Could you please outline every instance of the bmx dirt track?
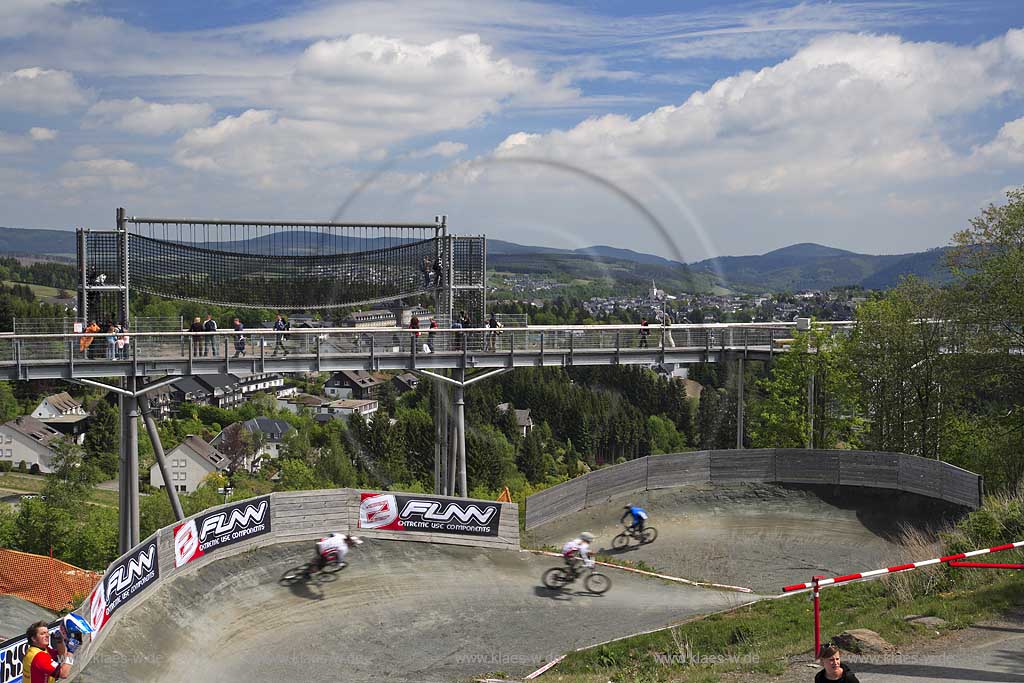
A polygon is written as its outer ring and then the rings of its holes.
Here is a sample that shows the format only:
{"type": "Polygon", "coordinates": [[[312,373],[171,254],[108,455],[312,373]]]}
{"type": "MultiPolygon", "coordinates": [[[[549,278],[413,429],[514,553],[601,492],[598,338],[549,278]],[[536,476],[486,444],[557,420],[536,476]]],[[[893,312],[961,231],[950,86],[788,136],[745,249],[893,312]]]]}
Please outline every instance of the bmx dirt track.
{"type": "Polygon", "coordinates": [[[716,611],[747,602],[753,596],[686,587],[607,568],[614,584],[608,593],[595,597],[576,584],[563,591],[551,591],[540,584],[541,573],[559,560],[526,553],[420,543],[371,540],[351,553],[351,564],[332,582],[279,586],[278,579],[289,568],[302,563],[310,556],[311,542],[274,545],[213,562],[154,589],[145,602],[115,624],[77,681],[146,681],[150,683],[231,680],[259,683],[307,677],[353,681],[453,681],[501,671],[520,676],[569,649],[675,623],[695,614],[716,611]]]}
{"type": "Polygon", "coordinates": [[[801,488],[762,484],[698,486],[647,492],[630,501],[618,499],[565,516],[528,532],[523,540],[524,545],[557,545],[585,529],[595,533],[598,553],[623,560],[640,561],[662,572],[680,577],[748,587],[765,594],[778,594],[783,586],[808,580],[817,574],[833,576],[895,564],[905,556],[898,542],[905,526],[927,531],[960,512],[949,505],[909,494],[861,489],[801,488]],[[640,547],[633,541],[627,549],[615,550],[611,539],[623,528],[617,523],[627,502],[643,505],[660,534],[654,543],[640,547]]]}

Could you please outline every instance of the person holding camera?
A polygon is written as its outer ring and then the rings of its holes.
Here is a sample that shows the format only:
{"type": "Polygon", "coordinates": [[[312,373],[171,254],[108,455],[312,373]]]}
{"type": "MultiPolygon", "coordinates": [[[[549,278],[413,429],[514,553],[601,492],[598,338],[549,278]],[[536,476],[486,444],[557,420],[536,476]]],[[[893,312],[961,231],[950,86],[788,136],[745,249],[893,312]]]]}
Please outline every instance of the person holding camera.
{"type": "Polygon", "coordinates": [[[73,652],[78,646],[68,647],[74,642],[70,638],[65,642],[62,630],[58,630],[51,636],[48,625],[44,620],[34,623],[27,628],[26,635],[29,647],[22,661],[23,671],[23,682],[28,683],[47,683],[51,680],[68,678],[73,664],[73,652]]]}

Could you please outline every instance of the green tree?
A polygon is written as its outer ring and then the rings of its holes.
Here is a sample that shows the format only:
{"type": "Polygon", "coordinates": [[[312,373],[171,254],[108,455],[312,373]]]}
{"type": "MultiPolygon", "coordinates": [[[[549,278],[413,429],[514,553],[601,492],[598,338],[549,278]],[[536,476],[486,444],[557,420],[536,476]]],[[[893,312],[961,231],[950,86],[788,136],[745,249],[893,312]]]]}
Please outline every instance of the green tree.
{"type": "Polygon", "coordinates": [[[9,382],[5,381],[0,381],[0,423],[7,422],[20,414],[20,408],[17,400],[14,395],[9,382]]]}
{"type": "Polygon", "coordinates": [[[280,461],[280,470],[281,478],[278,489],[287,491],[322,489],[322,482],[316,475],[315,471],[302,461],[290,458],[280,461]]]}
{"type": "Polygon", "coordinates": [[[756,406],[751,434],[752,445],[757,447],[802,448],[810,444],[815,448],[831,448],[848,443],[853,432],[855,394],[850,390],[853,379],[850,358],[842,338],[831,334],[828,328],[815,327],[809,331],[796,333],[789,351],[777,357],[768,377],[757,383],[765,396],[756,406]]]}
{"type": "MultiPolygon", "coordinates": [[[[119,423],[118,410],[104,399],[96,400],[91,409],[91,417],[88,430],[86,432],[83,445],[86,455],[86,460],[98,467],[108,478],[116,477],[118,473],[119,445],[120,428],[119,423]]],[[[173,448],[165,443],[165,449],[173,448]]]]}
{"type": "Polygon", "coordinates": [[[865,446],[877,450],[903,452],[929,457],[937,457],[943,425],[953,403],[956,383],[943,381],[949,374],[948,367],[957,360],[944,353],[943,327],[932,321],[944,318],[945,295],[917,279],[909,278],[881,298],[861,304],[857,310],[857,325],[846,346],[857,383],[861,413],[867,421],[865,446]]]}
{"type": "Polygon", "coordinates": [[[523,441],[516,462],[518,468],[526,477],[530,483],[537,483],[543,480],[546,474],[544,450],[539,430],[535,430],[529,432],[523,441]]]}

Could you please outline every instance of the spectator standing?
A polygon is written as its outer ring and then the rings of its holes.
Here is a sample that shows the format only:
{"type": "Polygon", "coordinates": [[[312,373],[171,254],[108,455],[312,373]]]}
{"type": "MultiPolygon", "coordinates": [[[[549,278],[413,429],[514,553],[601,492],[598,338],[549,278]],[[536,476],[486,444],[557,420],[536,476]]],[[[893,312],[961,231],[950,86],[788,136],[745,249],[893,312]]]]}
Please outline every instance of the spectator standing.
{"type": "Polygon", "coordinates": [[[429,256],[424,256],[421,266],[421,272],[423,276],[423,287],[429,287],[431,278],[432,266],[429,256]]]}
{"type": "Polygon", "coordinates": [[[429,329],[427,337],[428,339],[427,343],[429,348],[430,352],[434,352],[435,348],[435,334],[434,330],[439,328],[436,318],[431,318],[429,325],[429,329]]]}
{"type": "Polygon", "coordinates": [[[203,356],[208,354],[214,357],[218,356],[217,349],[217,337],[211,333],[216,332],[218,328],[216,322],[212,317],[212,315],[208,313],[202,329],[208,334],[205,339],[203,356]]]}
{"type": "Polygon", "coordinates": [[[202,338],[200,334],[205,331],[200,317],[196,316],[189,328],[192,351],[193,358],[201,355],[202,343],[202,338]]]}
{"type": "Polygon", "coordinates": [[[675,343],[672,335],[671,326],[673,322],[667,311],[663,311],[661,323],[662,323],[662,343],[663,347],[675,348],[675,343]]]}
{"type": "Polygon", "coordinates": [[[272,355],[277,356],[280,349],[285,357],[289,354],[285,344],[287,337],[284,333],[290,329],[290,323],[284,319],[281,314],[277,314],[273,327],[276,333],[275,337],[275,347],[272,355]]]}
{"type": "Polygon", "coordinates": [[[52,679],[69,678],[73,657],[69,652],[60,630],[53,635],[53,646],[51,646],[51,635],[46,621],[38,621],[27,627],[26,634],[28,648],[22,660],[22,680],[26,683],[47,683],[52,679]]]}
{"type": "Polygon", "coordinates": [[[492,312],[487,323],[487,327],[489,328],[487,349],[492,352],[496,351],[498,335],[500,334],[499,329],[502,325],[496,319],[496,315],[492,312]]]}
{"type": "Polygon", "coordinates": [[[235,352],[233,358],[244,357],[246,353],[246,340],[244,334],[244,327],[239,318],[233,318],[233,328],[238,334],[235,340],[235,352]]]}
{"type": "Polygon", "coordinates": [[[413,315],[410,320],[409,329],[412,330],[412,344],[414,348],[418,345],[419,341],[420,333],[419,331],[420,327],[420,321],[417,316],[413,315]]]}
{"type": "MultiPolygon", "coordinates": [[[[83,358],[89,358],[89,349],[94,340],[94,336],[83,336],[80,340],[80,351],[82,354],[83,358]]],[[[93,319],[83,331],[89,335],[101,332],[100,326],[93,319]]]]}
{"type": "Polygon", "coordinates": [[[640,323],[639,342],[639,348],[648,348],[648,336],[650,332],[648,320],[643,316],[640,323]]]}
{"type": "Polygon", "coordinates": [[[440,256],[438,256],[434,259],[432,267],[434,278],[434,287],[441,287],[442,275],[442,264],[440,256]]]}
{"type": "Polygon", "coordinates": [[[116,359],[118,328],[111,320],[106,323],[107,357],[108,360],[112,360],[116,359]]]}
{"type": "Polygon", "coordinates": [[[116,343],[117,349],[117,356],[122,359],[126,360],[129,358],[130,344],[130,337],[127,336],[128,328],[126,323],[122,322],[118,328],[119,335],[116,343]]]}

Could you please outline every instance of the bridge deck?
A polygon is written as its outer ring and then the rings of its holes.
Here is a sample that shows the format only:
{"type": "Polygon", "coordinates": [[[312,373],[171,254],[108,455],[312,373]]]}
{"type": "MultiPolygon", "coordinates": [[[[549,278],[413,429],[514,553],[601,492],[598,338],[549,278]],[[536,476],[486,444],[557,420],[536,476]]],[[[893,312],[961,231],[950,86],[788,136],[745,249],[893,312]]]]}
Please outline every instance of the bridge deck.
{"type": "Polygon", "coordinates": [[[487,329],[417,331],[395,328],[325,328],[291,329],[286,335],[263,329],[245,330],[244,354],[236,346],[236,331],[197,334],[172,332],[125,334],[129,342],[121,347],[111,345],[107,334],[0,335],[0,379],[12,380],[209,374],[357,370],[401,370],[462,368],[507,368],[544,366],[686,364],[716,362],[737,354],[752,359],[768,359],[783,350],[774,340],[792,338],[793,324],[739,324],[731,325],[692,325],[648,328],[645,335],[639,326],[551,326],[503,329],[496,333],[487,329]]]}

